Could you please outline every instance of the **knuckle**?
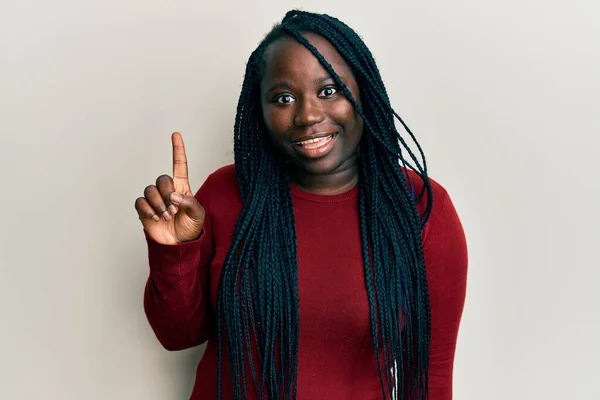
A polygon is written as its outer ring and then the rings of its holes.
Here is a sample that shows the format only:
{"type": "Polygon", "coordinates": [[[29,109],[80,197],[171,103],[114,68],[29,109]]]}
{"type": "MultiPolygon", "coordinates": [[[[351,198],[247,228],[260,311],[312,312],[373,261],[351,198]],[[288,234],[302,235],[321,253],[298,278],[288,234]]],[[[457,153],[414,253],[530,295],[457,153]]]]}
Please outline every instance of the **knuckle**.
{"type": "Polygon", "coordinates": [[[183,144],[179,143],[178,143],[174,145],[173,144],[174,153],[177,155],[181,156],[185,154],[185,147],[183,144]]]}

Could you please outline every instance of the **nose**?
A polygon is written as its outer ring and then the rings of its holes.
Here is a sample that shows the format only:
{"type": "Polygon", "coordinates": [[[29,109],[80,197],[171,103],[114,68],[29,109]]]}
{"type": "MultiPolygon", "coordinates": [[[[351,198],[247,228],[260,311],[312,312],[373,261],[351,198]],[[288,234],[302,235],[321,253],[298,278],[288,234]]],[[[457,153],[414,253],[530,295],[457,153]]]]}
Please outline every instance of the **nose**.
{"type": "Polygon", "coordinates": [[[296,113],[294,120],[294,125],[297,127],[304,127],[314,125],[319,123],[324,120],[324,113],[322,109],[319,104],[315,104],[319,101],[317,100],[305,99],[305,100],[297,102],[296,113]]]}

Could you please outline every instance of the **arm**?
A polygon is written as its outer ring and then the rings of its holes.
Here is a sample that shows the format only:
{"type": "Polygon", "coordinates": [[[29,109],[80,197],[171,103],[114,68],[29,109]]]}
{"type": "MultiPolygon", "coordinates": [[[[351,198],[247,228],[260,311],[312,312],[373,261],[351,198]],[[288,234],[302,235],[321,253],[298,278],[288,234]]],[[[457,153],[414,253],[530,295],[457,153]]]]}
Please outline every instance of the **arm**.
{"type": "MultiPolygon", "coordinates": [[[[198,239],[180,244],[172,245],[159,244],[144,231],[146,237],[150,270],[144,293],[144,309],[149,322],[159,341],[167,350],[180,350],[196,346],[206,341],[211,333],[214,319],[209,297],[210,277],[209,273],[213,252],[213,246],[211,234],[211,218],[207,207],[202,235],[198,239]]],[[[203,204],[207,204],[205,183],[195,196],[203,204]]]]}
{"type": "Polygon", "coordinates": [[[454,359],[457,339],[464,303],[466,291],[468,256],[464,231],[454,206],[447,193],[443,191],[436,199],[439,205],[438,212],[433,214],[423,244],[430,296],[431,316],[431,335],[429,377],[429,400],[452,400],[453,371],[454,359]]]}

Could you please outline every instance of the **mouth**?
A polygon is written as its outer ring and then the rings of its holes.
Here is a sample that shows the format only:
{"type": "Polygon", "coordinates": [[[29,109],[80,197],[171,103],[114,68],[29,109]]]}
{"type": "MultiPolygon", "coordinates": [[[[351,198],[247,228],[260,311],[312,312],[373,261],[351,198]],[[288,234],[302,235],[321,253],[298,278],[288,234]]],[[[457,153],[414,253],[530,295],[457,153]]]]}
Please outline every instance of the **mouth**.
{"type": "Polygon", "coordinates": [[[318,159],[325,156],[333,150],[339,132],[335,132],[330,134],[316,135],[312,137],[303,137],[293,142],[293,146],[297,154],[306,159],[318,159]]]}
{"type": "Polygon", "coordinates": [[[337,134],[337,132],[331,134],[295,141],[292,143],[296,146],[307,149],[317,149],[324,146],[334,138],[337,134]]]}

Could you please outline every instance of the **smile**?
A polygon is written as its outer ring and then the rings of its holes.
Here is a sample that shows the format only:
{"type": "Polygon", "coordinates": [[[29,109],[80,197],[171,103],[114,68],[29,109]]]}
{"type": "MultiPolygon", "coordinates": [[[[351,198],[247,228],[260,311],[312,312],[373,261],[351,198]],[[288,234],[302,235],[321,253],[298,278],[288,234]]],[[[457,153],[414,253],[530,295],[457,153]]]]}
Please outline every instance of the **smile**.
{"type": "Polygon", "coordinates": [[[334,133],[327,136],[320,137],[308,139],[302,141],[294,142],[295,145],[303,148],[310,149],[317,149],[325,145],[332,140],[337,133],[334,133]]]}
{"type": "Polygon", "coordinates": [[[338,137],[338,131],[331,134],[308,138],[292,142],[296,153],[303,158],[308,159],[319,159],[330,153],[334,147],[338,137]]]}

